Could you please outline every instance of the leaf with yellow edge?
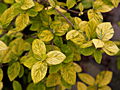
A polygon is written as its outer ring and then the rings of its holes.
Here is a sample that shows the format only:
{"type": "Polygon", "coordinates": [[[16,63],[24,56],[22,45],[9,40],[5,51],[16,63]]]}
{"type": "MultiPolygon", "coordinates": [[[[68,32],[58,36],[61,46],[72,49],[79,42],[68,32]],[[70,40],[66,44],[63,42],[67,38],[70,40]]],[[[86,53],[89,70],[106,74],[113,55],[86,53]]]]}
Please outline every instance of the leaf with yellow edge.
{"type": "Polygon", "coordinates": [[[62,63],[65,59],[66,57],[62,52],[58,51],[51,51],[47,53],[47,57],[46,62],[50,65],[56,65],[62,63]]]}
{"type": "Polygon", "coordinates": [[[49,4],[53,7],[55,7],[55,3],[54,0],[48,0],[49,4]]]}
{"type": "Polygon", "coordinates": [[[39,39],[46,42],[51,41],[54,37],[51,31],[49,30],[44,30],[40,33],[38,33],[38,35],[39,39]]]}
{"type": "Polygon", "coordinates": [[[66,4],[68,8],[69,9],[73,7],[76,3],[76,0],[67,0],[66,3],[66,4]]]}
{"type": "Polygon", "coordinates": [[[0,41],[0,52],[4,50],[7,50],[8,48],[6,44],[2,41],[0,41]]]}
{"type": "Polygon", "coordinates": [[[57,73],[52,73],[54,74],[50,74],[47,78],[46,85],[48,87],[53,87],[59,85],[61,81],[61,78],[59,74],[57,73]]]}
{"type": "Polygon", "coordinates": [[[95,79],[93,77],[88,74],[84,73],[79,73],[78,75],[80,79],[81,80],[87,84],[90,85],[94,85],[95,83],[95,79]]]}
{"type": "Polygon", "coordinates": [[[102,40],[98,39],[93,39],[92,41],[96,48],[102,48],[104,46],[104,42],[102,40]]]}
{"type": "Polygon", "coordinates": [[[92,44],[93,46],[92,41],[88,41],[86,42],[81,45],[80,44],[80,48],[87,48],[92,46],[92,44]]]}
{"type": "Polygon", "coordinates": [[[111,0],[111,1],[114,6],[114,7],[118,7],[118,6],[120,2],[120,0],[111,0]]]}
{"type": "Polygon", "coordinates": [[[115,55],[116,54],[119,52],[119,49],[114,42],[110,41],[106,41],[108,42],[105,42],[104,47],[102,48],[106,54],[110,55],[111,56],[115,55]]]}
{"type": "Polygon", "coordinates": [[[24,29],[29,23],[30,19],[29,21],[29,17],[28,14],[20,14],[16,19],[15,23],[16,27],[16,29],[14,30],[20,31],[24,29]]]}
{"type": "Polygon", "coordinates": [[[78,17],[74,17],[74,20],[76,25],[80,24],[82,20],[78,17]]]}
{"type": "Polygon", "coordinates": [[[81,72],[82,70],[81,66],[75,63],[73,63],[75,71],[77,72],[81,72]]]}
{"type": "Polygon", "coordinates": [[[110,22],[104,22],[106,23],[102,23],[98,25],[96,29],[97,37],[102,40],[105,41],[107,41],[113,37],[114,33],[114,31],[112,26],[110,22]]]}
{"type": "Polygon", "coordinates": [[[103,2],[103,0],[96,0],[95,2],[94,0],[93,7],[96,12],[107,12],[111,11],[114,7],[111,5],[109,5],[103,2]]]}
{"type": "Polygon", "coordinates": [[[81,82],[77,82],[77,90],[87,90],[87,86],[85,84],[81,82]]]}
{"type": "Polygon", "coordinates": [[[2,81],[3,77],[3,71],[0,67],[0,81],[2,81]]]}
{"type": "Polygon", "coordinates": [[[104,87],[101,87],[97,90],[113,90],[108,86],[102,86],[104,87]]]}
{"type": "Polygon", "coordinates": [[[39,59],[40,61],[41,59],[44,60],[46,56],[46,47],[44,43],[44,42],[39,39],[35,39],[32,43],[32,50],[35,56],[35,58],[39,59]]]}
{"type": "Polygon", "coordinates": [[[105,85],[109,84],[112,78],[112,74],[114,74],[110,71],[103,71],[99,73],[96,77],[96,85],[97,83],[99,87],[105,86],[105,85]]]}
{"type": "Polygon", "coordinates": [[[101,13],[100,12],[96,12],[92,9],[91,8],[88,12],[88,16],[89,20],[93,19],[93,18],[98,21],[101,22],[103,21],[103,17],[101,13]]]}
{"type": "Polygon", "coordinates": [[[35,6],[32,8],[36,11],[40,11],[43,10],[44,6],[43,5],[38,3],[39,2],[35,2],[35,6]]]}
{"type": "Polygon", "coordinates": [[[36,5],[34,4],[33,0],[23,0],[23,5],[22,3],[21,9],[26,10],[31,8],[36,5]]]}
{"type": "Polygon", "coordinates": [[[46,76],[47,70],[48,66],[47,68],[47,63],[46,63],[39,61],[33,65],[31,72],[31,76],[34,83],[38,83],[39,82],[46,76]]]}

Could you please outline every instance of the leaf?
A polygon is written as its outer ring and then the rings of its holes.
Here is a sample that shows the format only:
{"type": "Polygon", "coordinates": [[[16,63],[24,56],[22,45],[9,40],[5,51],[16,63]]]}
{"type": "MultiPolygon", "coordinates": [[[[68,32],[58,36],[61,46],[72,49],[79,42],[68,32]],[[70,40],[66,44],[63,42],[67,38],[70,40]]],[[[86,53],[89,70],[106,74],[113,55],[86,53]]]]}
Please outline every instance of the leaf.
{"type": "Polygon", "coordinates": [[[40,34],[39,32],[38,35],[39,39],[45,42],[47,42],[51,41],[54,37],[51,31],[47,30],[43,30],[40,34]]]}
{"type": "Polygon", "coordinates": [[[6,44],[2,41],[0,41],[0,51],[7,50],[8,48],[6,44]]]}
{"type": "Polygon", "coordinates": [[[42,11],[44,7],[43,5],[37,2],[35,2],[35,6],[32,8],[36,11],[42,11]]]}
{"type": "Polygon", "coordinates": [[[15,3],[14,2],[14,0],[4,0],[4,3],[11,4],[15,3]]]}
{"type": "Polygon", "coordinates": [[[59,85],[61,81],[60,79],[61,79],[60,75],[57,73],[52,73],[54,74],[50,74],[47,78],[46,85],[48,87],[53,87],[59,85]]]}
{"type": "Polygon", "coordinates": [[[81,66],[75,63],[73,63],[75,71],[78,72],[82,72],[82,70],[81,66]]]}
{"type": "Polygon", "coordinates": [[[47,53],[47,57],[46,62],[50,65],[56,65],[62,63],[65,59],[66,57],[62,52],[58,51],[51,51],[47,53]]]}
{"type": "Polygon", "coordinates": [[[13,85],[12,83],[13,87],[13,90],[22,90],[22,88],[21,84],[17,81],[13,81],[13,85]]]}
{"type": "Polygon", "coordinates": [[[112,56],[118,53],[119,51],[119,49],[114,42],[110,41],[106,41],[108,42],[105,42],[105,44],[103,48],[102,48],[106,54],[110,55],[111,56],[112,56]]]}
{"type": "Polygon", "coordinates": [[[108,86],[104,86],[98,89],[99,90],[113,90],[108,86]]]}
{"type": "Polygon", "coordinates": [[[94,86],[88,86],[87,90],[98,90],[98,87],[94,86]]]}
{"type": "Polygon", "coordinates": [[[112,27],[111,23],[107,22],[103,23],[102,23],[98,25],[96,29],[97,37],[102,40],[105,41],[107,41],[113,37],[114,33],[113,27],[112,27]]]}
{"type": "Polygon", "coordinates": [[[4,89],[3,88],[3,82],[0,82],[0,90],[4,89]]]}
{"type": "Polygon", "coordinates": [[[96,50],[94,53],[94,57],[96,62],[99,64],[101,63],[102,57],[102,52],[100,50],[96,50]]]}
{"type": "Polygon", "coordinates": [[[33,0],[23,0],[23,5],[22,3],[21,9],[26,10],[31,8],[36,5],[34,4],[33,0]]]}
{"type": "Polygon", "coordinates": [[[39,59],[40,60],[44,60],[46,57],[46,47],[44,43],[44,42],[39,39],[35,39],[32,43],[32,50],[35,56],[35,58],[39,59]]]}
{"type": "Polygon", "coordinates": [[[93,39],[92,41],[95,46],[95,48],[102,48],[104,46],[104,42],[102,40],[98,39],[93,39]]]}
{"type": "Polygon", "coordinates": [[[61,69],[61,75],[62,77],[68,84],[73,85],[75,84],[76,80],[76,72],[73,66],[73,64],[69,63],[70,64],[65,64],[61,69]]]}
{"type": "Polygon", "coordinates": [[[21,78],[24,74],[24,68],[21,64],[20,67],[19,78],[21,78]]]}
{"type": "Polygon", "coordinates": [[[114,74],[110,71],[103,71],[99,73],[96,77],[96,85],[97,83],[99,87],[105,86],[105,85],[109,84],[112,78],[112,74],[114,74]]]}
{"type": "Polygon", "coordinates": [[[77,90],[87,90],[87,86],[85,84],[81,82],[77,82],[77,90]]]}
{"type": "Polygon", "coordinates": [[[94,85],[95,83],[95,79],[91,76],[89,74],[83,73],[79,73],[78,75],[80,79],[81,80],[85,83],[89,85],[94,85]]]}
{"type": "Polygon", "coordinates": [[[48,0],[48,1],[50,5],[50,6],[55,7],[55,3],[54,0],[48,0]]]}
{"type": "Polygon", "coordinates": [[[1,2],[0,5],[0,16],[1,16],[3,12],[7,9],[7,5],[1,2]]]}
{"type": "Polygon", "coordinates": [[[69,9],[73,7],[76,3],[76,0],[67,0],[66,4],[68,8],[69,9]]]}
{"type": "Polygon", "coordinates": [[[20,31],[24,29],[29,23],[30,19],[29,21],[29,17],[28,14],[20,14],[16,19],[15,24],[16,26],[15,30],[20,31]]]}
{"type": "Polygon", "coordinates": [[[20,69],[20,63],[18,62],[16,62],[14,63],[8,67],[7,73],[10,80],[11,81],[12,81],[19,75],[20,69]]]}
{"type": "Polygon", "coordinates": [[[120,2],[120,0],[111,0],[111,1],[114,6],[114,7],[118,7],[118,6],[120,2]]]}
{"type": "Polygon", "coordinates": [[[0,67],[0,81],[2,81],[3,77],[3,71],[0,67]]]}
{"type": "Polygon", "coordinates": [[[62,37],[56,36],[55,36],[53,41],[56,46],[60,47],[64,44],[63,43],[62,37]]]}
{"type": "Polygon", "coordinates": [[[39,61],[33,65],[31,72],[31,76],[34,83],[38,83],[39,82],[45,77],[47,72],[47,68],[48,68],[46,63],[39,61]]]}
{"type": "Polygon", "coordinates": [[[94,8],[96,12],[107,12],[111,11],[114,7],[111,5],[109,5],[105,3],[101,0],[96,0],[98,1],[94,1],[93,5],[93,9],[94,8]]]}

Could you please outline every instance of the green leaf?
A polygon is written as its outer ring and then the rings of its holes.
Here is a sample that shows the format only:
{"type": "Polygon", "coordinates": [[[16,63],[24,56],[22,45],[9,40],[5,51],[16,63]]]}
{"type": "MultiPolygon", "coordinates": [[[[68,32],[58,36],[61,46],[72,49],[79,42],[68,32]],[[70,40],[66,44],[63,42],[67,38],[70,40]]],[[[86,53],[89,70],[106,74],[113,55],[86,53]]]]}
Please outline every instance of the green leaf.
{"type": "Polygon", "coordinates": [[[29,23],[29,18],[28,14],[21,14],[16,18],[15,25],[16,26],[15,30],[20,31],[24,29],[29,23]]]}
{"type": "Polygon", "coordinates": [[[62,37],[56,36],[55,36],[53,41],[56,46],[60,47],[64,44],[63,43],[62,37]]]}
{"type": "Polygon", "coordinates": [[[48,1],[50,5],[50,6],[55,7],[55,3],[54,0],[48,0],[48,1]]]}
{"type": "Polygon", "coordinates": [[[21,9],[26,10],[31,8],[36,5],[34,4],[33,0],[23,0],[23,5],[22,3],[21,9]]]}
{"type": "Polygon", "coordinates": [[[67,4],[68,9],[72,8],[76,3],[76,0],[67,0],[66,4],[67,4]]]}
{"type": "Polygon", "coordinates": [[[75,84],[76,80],[76,72],[73,66],[73,64],[69,63],[70,64],[65,64],[61,70],[61,75],[62,77],[68,84],[73,85],[75,84]]]}
{"type": "Polygon", "coordinates": [[[13,87],[13,90],[22,90],[22,88],[21,84],[17,81],[13,81],[13,85],[12,83],[13,87]]]}
{"type": "Polygon", "coordinates": [[[0,51],[7,50],[8,48],[6,44],[2,41],[0,41],[0,51]]]}
{"type": "Polygon", "coordinates": [[[10,80],[11,81],[12,81],[19,75],[20,69],[20,63],[18,62],[16,62],[14,63],[8,67],[7,73],[10,80]]]}
{"type": "Polygon", "coordinates": [[[31,72],[31,76],[34,83],[38,83],[39,82],[45,77],[47,72],[47,68],[48,68],[46,63],[39,61],[33,65],[31,72]]]}
{"type": "Polygon", "coordinates": [[[3,71],[0,67],[0,81],[2,81],[3,77],[3,71]]]}
{"type": "Polygon", "coordinates": [[[96,77],[96,85],[97,83],[99,87],[105,86],[105,85],[109,84],[112,78],[112,74],[114,74],[110,71],[103,71],[99,73],[96,77]]]}
{"type": "Polygon", "coordinates": [[[81,82],[77,82],[77,90],[87,90],[87,86],[85,84],[81,82]]]}
{"type": "Polygon", "coordinates": [[[60,75],[57,73],[52,73],[54,74],[50,74],[47,78],[46,85],[48,87],[53,87],[59,85],[61,81],[60,79],[61,79],[60,75]]]}
{"type": "Polygon", "coordinates": [[[113,27],[112,27],[111,23],[107,22],[103,23],[102,23],[98,25],[96,29],[97,37],[102,40],[105,41],[107,41],[113,37],[114,33],[113,27]]]}
{"type": "Polygon", "coordinates": [[[24,68],[21,64],[20,67],[19,78],[21,78],[24,74],[24,68]]]}
{"type": "Polygon", "coordinates": [[[47,55],[46,62],[50,65],[56,65],[62,63],[65,59],[66,57],[62,52],[58,51],[51,51],[47,53],[47,55]]]}
{"type": "Polygon", "coordinates": [[[40,60],[44,60],[46,57],[46,47],[44,43],[44,42],[39,39],[35,39],[32,43],[32,50],[35,56],[35,58],[39,59],[40,60]]]}
{"type": "Polygon", "coordinates": [[[115,55],[116,54],[119,52],[119,49],[114,42],[110,41],[106,41],[108,42],[105,42],[105,44],[103,48],[102,48],[105,53],[111,56],[115,55]]]}
{"type": "Polygon", "coordinates": [[[81,80],[87,84],[90,85],[94,85],[95,83],[95,79],[93,77],[88,74],[84,73],[79,73],[78,75],[80,79],[81,80]]]}
{"type": "Polygon", "coordinates": [[[102,59],[102,52],[100,50],[96,50],[94,53],[94,57],[96,62],[100,64],[102,59]]]}
{"type": "Polygon", "coordinates": [[[0,16],[1,16],[3,12],[7,9],[7,5],[3,3],[0,3],[0,16]]]}
{"type": "Polygon", "coordinates": [[[93,39],[92,41],[95,46],[95,48],[102,48],[104,46],[104,42],[102,40],[98,39],[93,39]]]}

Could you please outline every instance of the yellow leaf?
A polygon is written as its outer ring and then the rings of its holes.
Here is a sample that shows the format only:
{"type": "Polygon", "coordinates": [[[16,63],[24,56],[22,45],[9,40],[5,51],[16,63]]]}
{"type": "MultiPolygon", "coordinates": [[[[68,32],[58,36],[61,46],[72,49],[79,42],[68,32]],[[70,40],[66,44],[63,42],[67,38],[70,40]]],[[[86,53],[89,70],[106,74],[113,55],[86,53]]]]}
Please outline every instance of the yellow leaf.
{"type": "Polygon", "coordinates": [[[3,77],[3,71],[0,67],[0,81],[2,81],[3,77]]]}
{"type": "Polygon", "coordinates": [[[102,40],[105,41],[107,41],[113,37],[114,31],[112,26],[111,23],[107,22],[103,23],[102,23],[98,25],[96,29],[97,37],[102,40]]]}
{"type": "Polygon", "coordinates": [[[104,87],[101,87],[97,90],[113,90],[108,86],[102,86],[104,87]]]}
{"type": "Polygon", "coordinates": [[[46,62],[50,65],[56,65],[62,63],[65,59],[66,57],[62,52],[58,51],[51,51],[47,53],[47,57],[46,62]]]}
{"type": "Polygon", "coordinates": [[[24,29],[29,23],[30,19],[29,21],[29,17],[28,14],[20,14],[16,19],[15,24],[16,26],[15,30],[20,31],[24,29]]]}
{"type": "Polygon", "coordinates": [[[53,7],[55,7],[55,3],[54,0],[48,0],[49,4],[53,7]]]}
{"type": "Polygon", "coordinates": [[[66,13],[67,11],[61,8],[59,7],[61,6],[56,6],[56,9],[60,11],[62,13],[66,13]]]}
{"type": "Polygon", "coordinates": [[[102,48],[106,54],[110,55],[111,56],[115,55],[116,54],[119,52],[119,49],[114,42],[110,41],[106,41],[108,42],[105,42],[104,47],[102,48]]]}
{"type": "Polygon", "coordinates": [[[4,89],[3,88],[3,82],[0,82],[0,90],[4,89]]]}
{"type": "Polygon", "coordinates": [[[93,39],[92,41],[96,48],[102,48],[104,46],[104,42],[102,40],[98,39],[93,39]]]}
{"type": "Polygon", "coordinates": [[[81,66],[75,63],[73,63],[75,71],[77,72],[81,72],[82,70],[81,66]]]}
{"type": "Polygon", "coordinates": [[[4,50],[7,50],[8,48],[6,44],[2,41],[0,41],[0,52],[4,50]]]}
{"type": "Polygon", "coordinates": [[[120,2],[120,0],[111,0],[111,1],[114,6],[114,7],[118,7],[118,6],[120,2]]]}
{"type": "Polygon", "coordinates": [[[77,90],[87,90],[87,86],[85,84],[81,82],[77,82],[77,90]]]}
{"type": "Polygon", "coordinates": [[[47,30],[43,30],[40,34],[39,32],[38,35],[39,39],[46,42],[51,41],[54,37],[51,31],[47,30]]]}
{"type": "Polygon", "coordinates": [[[97,83],[99,87],[105,86],[105,85],[109,84],[112,78],[112,74],[114,74],[110,71],[103,71],[99,73],[96,77],[96,85],[97,83]]]}
{"type": "Polygon", "coordinates": [[[48,68],[46,63],[39,61],[33,65],[31,72],[31,76],[34,83],[38,83],[39,82],[45,77],[47,72],[47,68],[48,68]]]}
{"type": "Polygon", "coordinates": [[[11,4],[15,3],[14,2],[14,0],[4,0],[4,3],[11,4]]]}
{"type": "Polygon", "coordinates": [[[93,46],[92,41],[88,41],[86,42],[81,45],[80,44],[80,48],[87,48],[92,46],[92,44],[93,46]]]}
{"type": "Polygon", "coordinates": [[[34,4],[33,0],[23,0],[23,5],[22,3],[21,9],[26,10],[31,8],[36,5],[34,4]]]}
{"type": "Polygon", "coordinates": [[[81,80],[87,84],[90,85],[94,85],[95,83],[95,79],[93,77],[88,74],[84,73],[79,73],[78,75],[80,79],[81,80]]]}
{"type": "Polygon", "coordinates": [[[88,86],[87,90],[98,90],[96,86],[88,86]]]}
{"type": "Polygon", "coordinates": [[[111,11],[114,7],[111,5],[109,5],[103,2],[103,0],[96,0],[95,2],[94,0],[93,7],[94,8],[96,12],[107,12],[111,11]]]}
{"type": "Polygon", "coordinates": [[[40,59],[44,60],[46,55],[46,47],[43,41],[39,40],[40,39],[35,39],[32,44],[32,50],[35,56],[35,58],[36,58],[40,60],[40,59]]]}

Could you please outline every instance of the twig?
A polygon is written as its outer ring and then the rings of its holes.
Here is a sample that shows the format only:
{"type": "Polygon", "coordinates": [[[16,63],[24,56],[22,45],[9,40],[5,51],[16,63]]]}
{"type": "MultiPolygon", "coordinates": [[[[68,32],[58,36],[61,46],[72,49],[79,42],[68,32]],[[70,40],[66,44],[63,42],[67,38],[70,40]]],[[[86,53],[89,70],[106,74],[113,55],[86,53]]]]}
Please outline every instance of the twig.
{"type": "Polygon", "coordinates": [[[55,8],[56,11],[60,14],[62,15],[60,16],[63,16],[69,24],[73,27],[74,27],[74,26],[70,20],[63,14],[57,9],[55,8]]]}

